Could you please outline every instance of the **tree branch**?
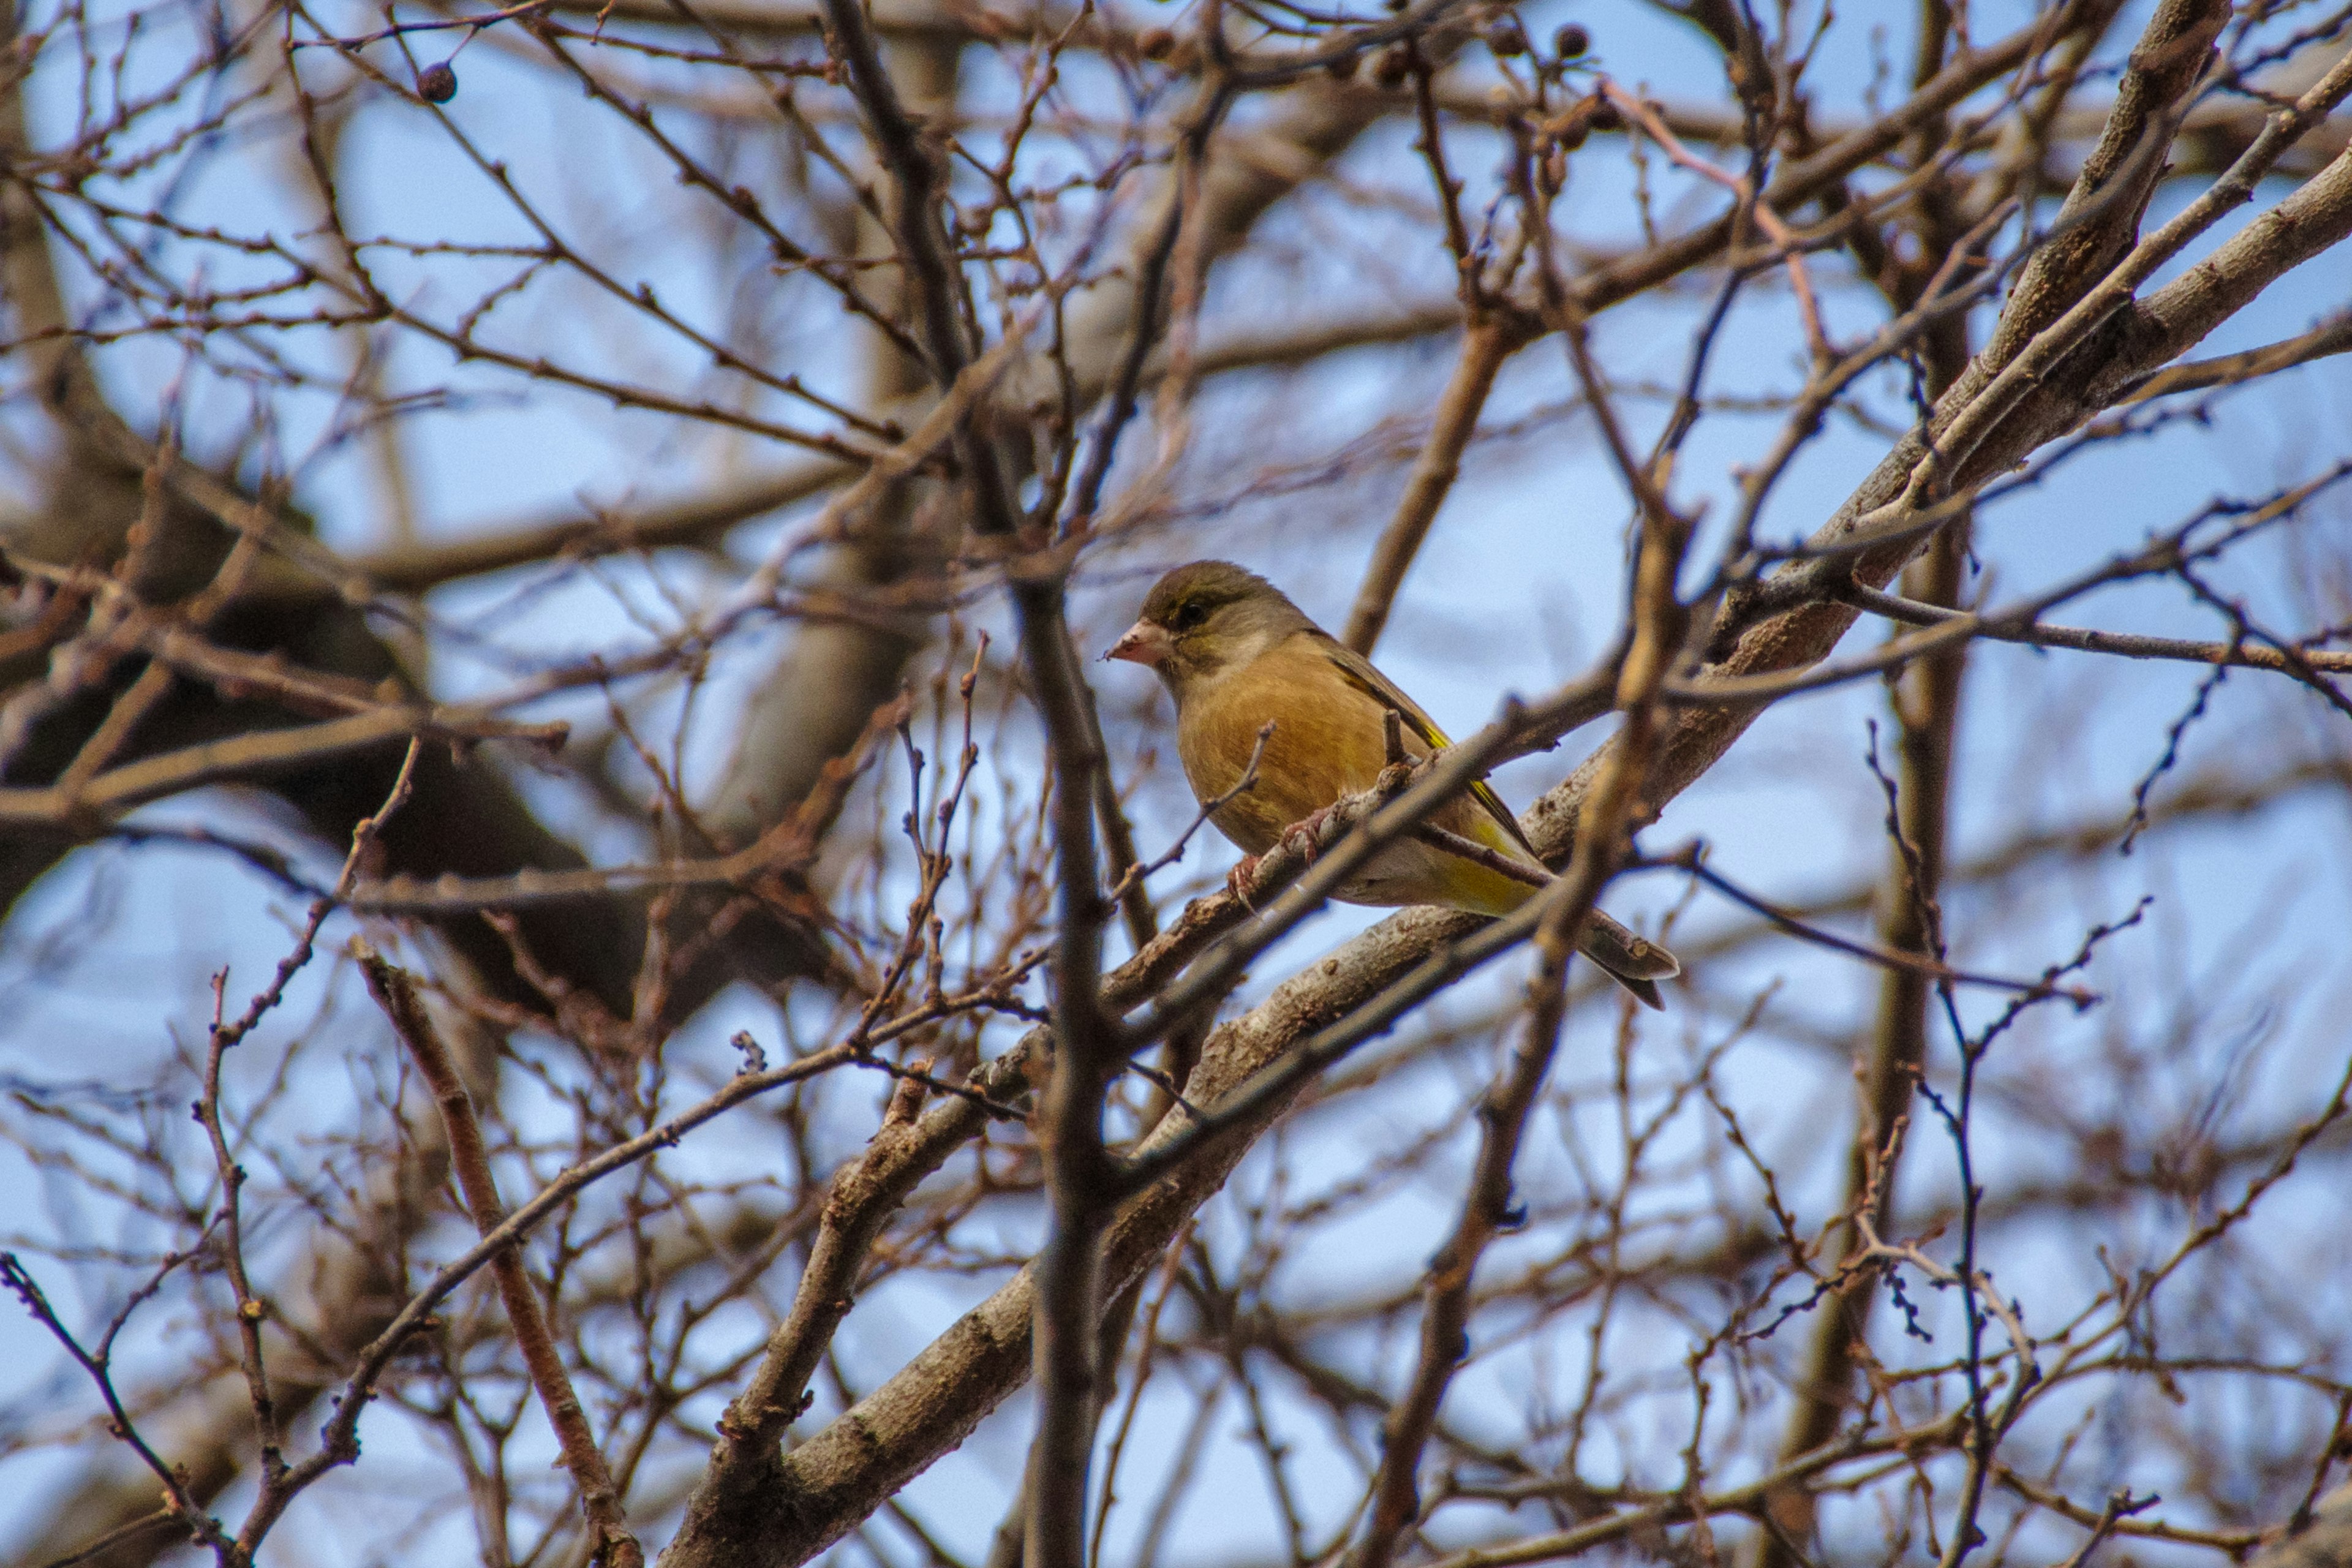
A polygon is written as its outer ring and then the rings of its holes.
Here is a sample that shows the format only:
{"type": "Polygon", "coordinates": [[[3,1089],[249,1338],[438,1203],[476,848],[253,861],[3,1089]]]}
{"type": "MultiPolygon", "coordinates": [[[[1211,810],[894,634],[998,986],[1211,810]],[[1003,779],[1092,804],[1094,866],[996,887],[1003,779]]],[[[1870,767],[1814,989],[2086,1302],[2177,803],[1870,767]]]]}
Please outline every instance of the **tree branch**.
{"type": "MultiPolygon", "coordinates": [[[[563,1464],[578,1487],[594,1548],[593,1561],[612,1568],[640,1568],[644,1552],[626,1526],[623,1504],[550,1331],[545,1311],[517,1247],[508,1247],[492,1258],[490,1267],[508,1321],[545,1415],[556,1433],[563,1464]]],[[[477,1231],[487,1238],[509,1217],[498,1194],[488,1150],[468,1096],[409,976],[362,942],[354,949],[372,994],[404,1042],[443,1115],[452,1167],[477,1231]]]]}

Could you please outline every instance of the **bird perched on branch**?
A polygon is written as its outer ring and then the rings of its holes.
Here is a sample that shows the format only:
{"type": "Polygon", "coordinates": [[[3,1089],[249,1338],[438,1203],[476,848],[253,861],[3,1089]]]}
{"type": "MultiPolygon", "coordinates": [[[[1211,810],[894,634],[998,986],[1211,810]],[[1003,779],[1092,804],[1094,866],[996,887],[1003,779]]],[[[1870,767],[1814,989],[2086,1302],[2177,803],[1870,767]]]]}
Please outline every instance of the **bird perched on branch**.
{"type": "MultiPolygon", "coordinates": [[[[1389,714],[1395,714],[1404,752],[1415,760],[1451,744],[1420,707],[1363,658],[1333,639],[1265,579],[1226,562],[1196,562],[1170,571],[1150,589],[1137,620],[1104,657],[1143,664],[1160,675],[1177,704],[1178,750],[1190,786],[1221,832],[1247,854],[1244,870],[1293,828],[1318,817],[1343,796],[1370,789],[1388,762],[1389,714]],[[1257,766],[1252,787],[1239,789],[1255,756],[1257,766]]],[[[1345,902],[1382,906],[1432,903],[1496,918],[1511,912],[1551,879],[1513,816],[1483,780],[1426,819],[1439,834],[1403,839],[1383,849],[1336,895],[1345,902]],[[1476,847],[1467,854],[1430,840],[1443,835],[1476,847]]],[[[1680,973],[1674,955],[1595,910],[1580,944],[1584,954],[1650,1007],[1662,1007],[1657,982],[1680,973]]]]}

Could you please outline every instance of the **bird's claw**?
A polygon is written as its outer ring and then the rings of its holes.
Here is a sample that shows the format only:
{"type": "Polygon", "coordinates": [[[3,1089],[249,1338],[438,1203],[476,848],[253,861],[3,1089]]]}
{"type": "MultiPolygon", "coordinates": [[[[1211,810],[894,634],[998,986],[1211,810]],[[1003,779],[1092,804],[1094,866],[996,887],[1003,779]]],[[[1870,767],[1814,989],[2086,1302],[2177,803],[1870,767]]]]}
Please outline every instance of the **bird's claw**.
{"type": "Polygon", "coordinates": [[[1248,854],[1232,868],[1226,879],[1228,891],[1252,914],[1258,912],[1250,898],[1249,888],[1262,857],[1248,854]]]}
{"type": "MultiPolygon", "coordinates": [[[[1325,806],[1283,829],[1276,848],[1288,850],[1294,844],[1308,867],[1316,863],[1321,848],[1320,835],[1335,806],[1325,806]]],[[[1249,888],[1263,856],[1252,855],[1246,856],[1233,868],[1227,877],[1228,890],[1252,913],[1258,912],[1249,895],[1249,888]]]]}
{"type": "Polygon", "coordinates": [[[1312,866],[1319,856],[1321,830],[1337,806],[1328,805],[1317,810],[1284,829],[1281,838],[1282,847],[1289,847],[1295,838],[1298,841],[1299,850],[1307,865],[1312,866]]]}

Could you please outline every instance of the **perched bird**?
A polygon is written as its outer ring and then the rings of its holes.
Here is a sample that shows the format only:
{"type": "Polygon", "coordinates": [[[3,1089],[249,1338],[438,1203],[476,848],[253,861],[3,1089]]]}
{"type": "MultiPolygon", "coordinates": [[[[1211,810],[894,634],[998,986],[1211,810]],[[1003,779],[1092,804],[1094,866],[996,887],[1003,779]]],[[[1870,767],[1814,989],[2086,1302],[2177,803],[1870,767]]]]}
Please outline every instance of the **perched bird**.
{"type": "MultiPolygon", "coordinates": [[[[1142,664],[1158,673],[1177,703],[1178,752],[1194,795],[1205,804],[1231,795],[1210,816],[1221,832],[1253,858],[1274,847],[1288,828],[1373,784],[1387,762],[1387,712],[1398,715],[1404,751],[1417,759],[1451,743],[1418,705],[1365,659],[1325,633],[1269,582],[1234,564],[1211,560],[1176,567],[1151,587],[1138,618],[1104,657],[1142,664]],[[1252,788],[1237,793],[1268,720],[1273,721],[1252,788]]],[[[1345,902],[1384,906],[1431,903],[1490,916],[1507,915],[1549,878],[1512,815],[1484,781],[1430,817],[1431,824],[1526,868],[1532,881],[1421,839],[1406,839],[1385,848],[1336,895],[1345,902]]],[[[1581,945],[1586,955],[1650,1007],[1662,1007],[1656,981],[1680,973],[1675,956],[1595,910],[1581,945]]]]}

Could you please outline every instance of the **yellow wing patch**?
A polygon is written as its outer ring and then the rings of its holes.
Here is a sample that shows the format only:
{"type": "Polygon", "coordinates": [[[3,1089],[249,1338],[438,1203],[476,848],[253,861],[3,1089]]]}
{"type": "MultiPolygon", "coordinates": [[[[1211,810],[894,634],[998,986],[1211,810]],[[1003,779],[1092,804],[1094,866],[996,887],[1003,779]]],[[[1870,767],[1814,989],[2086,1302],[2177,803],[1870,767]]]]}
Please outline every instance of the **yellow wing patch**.
{"type": "MultiPolygon", "coordinates": [[[[1400,716],[1407,737],[1406,751],[1417,756],[1449,746],[1453,743],[1415,702],[1365,658],[1326,637],[1325,655],[1349,682],[1400,716]]],[[[1506,842],[1496,848],[1517,847],[1533,859],[1536,854],[1512,813],[1483,777],[1469,788],[1468,795],[1503,832],[1506,842]]]]}

